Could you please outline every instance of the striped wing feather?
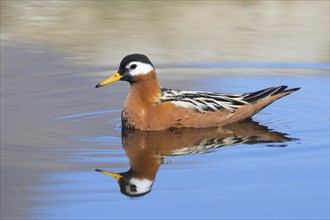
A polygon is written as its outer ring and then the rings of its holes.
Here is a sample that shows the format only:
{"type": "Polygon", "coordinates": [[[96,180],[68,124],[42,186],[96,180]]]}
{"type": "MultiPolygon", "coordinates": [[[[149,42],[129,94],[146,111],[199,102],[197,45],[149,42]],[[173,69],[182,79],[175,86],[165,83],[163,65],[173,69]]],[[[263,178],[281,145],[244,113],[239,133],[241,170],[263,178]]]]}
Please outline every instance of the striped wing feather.
{"type": "Polygon", "coordinates": [[[280,86],[276,87],[273,87],[250,93],[236,94],[228,94],[218,93],[199,91],[190,91],[173,89],[169,89],[163,88],[161,92],[160,102],[171,102],[177,106],[177,107],[188,108],[198,112],[203,113],[210,111],[217,111],[222,109],[226,109],[231,112],[235,112],[235,110],[242,106],[250,103],[254,103],[264,98],[285,92],[291,91],[295,91],[297,89],[285,90],[288,86],[280,86]]]}

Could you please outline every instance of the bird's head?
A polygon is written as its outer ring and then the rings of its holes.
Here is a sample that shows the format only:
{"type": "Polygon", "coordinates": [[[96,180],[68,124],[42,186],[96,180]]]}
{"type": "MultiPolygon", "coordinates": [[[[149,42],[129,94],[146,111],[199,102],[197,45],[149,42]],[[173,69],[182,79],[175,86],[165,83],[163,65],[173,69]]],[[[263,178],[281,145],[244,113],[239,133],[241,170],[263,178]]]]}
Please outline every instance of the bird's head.
{"type": "Polygon", "coordinates": [[[117,180],[120,187],[120,191],[125,195],[131,197],[137,197],[145,195],[151,191],[152,187],[154,181],[147,178],[135,177],[135,172],[130,169],[129,171],[122,173],[116,173],[98,169],[95,170],[106,175],[114,178],[117,180]]]}
{"type": "Polygon", "coordinates": [[[147,74],[154,70],[154,67],[148,57],[142,54],[130,54],[123,58],[123,59],[120,64],[118,71],[113,75],[100,83],[96,85],[96,88],[101,87],[113,82],[121,80],[122,81],[127,81],[131,84],[135,82],[139,76],[147,74]]]}

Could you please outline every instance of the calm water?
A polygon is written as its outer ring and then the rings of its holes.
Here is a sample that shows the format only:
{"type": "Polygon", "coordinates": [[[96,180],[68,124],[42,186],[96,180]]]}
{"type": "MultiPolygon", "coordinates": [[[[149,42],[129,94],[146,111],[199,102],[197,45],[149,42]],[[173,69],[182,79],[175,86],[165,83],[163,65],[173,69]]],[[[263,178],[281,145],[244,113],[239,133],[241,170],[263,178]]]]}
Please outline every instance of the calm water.
{"type": "Polygon", "coordinates": [[[45,3],[41,1],[1,1],[1,219],[160,219],[329,219],[329,20],[329,5],[328,1],[295,2],[278,1],[256,2],[237,1],[229,2],[180,2],[175,4],[170,2],[52,1],[45,3]],[[122,57],[131,52],[147,53],[155,65],[163,87],[233,93],[247,92],[282,84],[302,89],[270,105],[248,122],[227,126],[221,129],[187,130],[174,132],[139,132],[122,134],[120,124],[121,107],[129,89],[128,83],[119,82],[100,89],[93,88],[96,84],[115,71],[122,57]],[[151,191],[145,195],[132,198],[121,193],[117,180],[95,171],[96,169],[133,175],[129,170],[154,180],[151,191]]]}

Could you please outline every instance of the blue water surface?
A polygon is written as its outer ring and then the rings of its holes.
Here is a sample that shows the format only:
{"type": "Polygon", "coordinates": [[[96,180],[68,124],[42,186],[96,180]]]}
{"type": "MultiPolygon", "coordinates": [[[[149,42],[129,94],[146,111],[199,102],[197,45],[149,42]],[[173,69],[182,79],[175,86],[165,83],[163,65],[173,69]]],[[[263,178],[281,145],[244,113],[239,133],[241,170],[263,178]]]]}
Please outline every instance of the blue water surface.
{"type": "MultiPolygon", "coordinates": [[[[327,219],[329,215],[329,79],[327,75],[276,75],[266,72],[264,76],[208,79],[201,80],[199,85],[207,90],[218,91],[222,84],[231,87],[232,92],[248,91],[274,85],[286,84],[290,87],[302,87],[299,91],[273,104],[254,117],[256,121],[268,126],[274,130],[286,133],[295,140],[289,142],[274,144],[261,143],[253,145],[243,144],[232,147],[224,147],[207,154],[164,158],[167,162],[162,165],[158,173],[151,192],[145,196],[137,198],[130,198],[121,194],[115,180],[95,172],[93,168],[98,168],[97,163],[89,169],[85,169],[51,174],[47,177],[51,182],[59,178],[65,181],[41,187],[44,192],[43,199],[46,204],[33,211],[43,218],[66,219],[162,219],[176,218],[193,219],[327,219]]],[[[118,149],[119,156],[102,158],[103,163],[109,161],[109,166],[103,168],[117,172],[122,172],[129,169],[129,162],[125,156],[125,152],[118,149]]],[[[110,138],[95,138],[94,142],[106,142],[110,148],[103,149],[104,154],[111,154],[113,145],[118,145],[117,141],[110,138]]],[[[75,141],[89,142],[91,149],[93,146],[93,139],[76,138],[75,141]]],[[[61,119],[71,118],[62,116],[61,119]]]]}

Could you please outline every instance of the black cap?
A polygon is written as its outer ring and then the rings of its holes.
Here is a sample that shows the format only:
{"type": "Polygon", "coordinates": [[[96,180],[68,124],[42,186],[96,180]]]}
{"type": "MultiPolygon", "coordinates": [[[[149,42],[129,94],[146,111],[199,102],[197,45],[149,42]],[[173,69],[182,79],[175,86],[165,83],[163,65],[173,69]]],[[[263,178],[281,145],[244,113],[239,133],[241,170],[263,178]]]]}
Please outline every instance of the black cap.
{"type": "Polygon", "coordinates": [[[142,54],[134,53],[136,54],[131,54],[124,57],[121,62],[118,71],[118,73],[122,75],[126,72],[126,66],[130,63],[135,61],[144,63],[152,65],[154,67],[153,65],[147,56],[142,54]]]}

